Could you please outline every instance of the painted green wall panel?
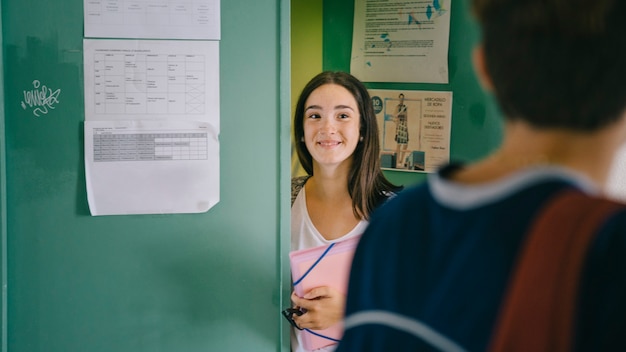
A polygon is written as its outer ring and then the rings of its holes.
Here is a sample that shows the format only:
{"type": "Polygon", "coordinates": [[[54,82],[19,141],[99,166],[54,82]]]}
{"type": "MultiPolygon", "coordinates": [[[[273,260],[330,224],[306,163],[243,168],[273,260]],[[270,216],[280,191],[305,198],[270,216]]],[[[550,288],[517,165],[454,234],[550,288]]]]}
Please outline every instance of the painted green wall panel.
{"type": "MultiPolygon", "coordinates": [[[[6,148],[5,144],[6,138],[6,133],[4,120],[3,116],[5,115],[4,110],[4,75],[3,70],[0,70],[0,164],[0,282],[1,286],[0,303],[0,351],[7,351],[7,281],[7,215],[6,213],[7,205],[6,192],[7,194],[6,181],[6,148]]],[[[0,52],[0,62],[4,63],[3,52],[0,52]]],[[[0,6],[0,28],[2,28],[1,11],[0,6]]],[[[0,35],[0,46],[4,41],[0,35]]]]}
{"type": "MultiPolygon", "coordinates": [[[[293,115],[299,94],[309,80],[322,71],[322,25],[323,21],[322,0],[291,0],[291,109],[291,115],[293,115]]],[[[298,176],[306,174],[300,164],[294,147],[292,146],[291,151],[292,155],[291,172],[293,176],[298,176]]]]}
{"type": "Polygon", "coordinates": [[[220,140],[221,200],[214,208],[202,214],[110,216],[90,217],[86,199],[83,146],[82,0],[64,0],[53,4],[32,0],[2,0],[2,9],[6,112],[4,120],[6,134],[8,327],[8,350],[24,352],[125,351],[277,351],[284,340],[279,312],[281,305],[281,232],[285,221],[280,214],[280,181],[282,148],[288,148],[283,135],[280,64],[281,56],[280,29],[282,0],[221,1],[222,37],[220,44],[220,75],[221,127],[220,140]],[[61,92],[55,108],[39,118],[20,106],[24,92],[33,89],[34,79],[61,92]]]}
{"type": "Polygon", "coordinates": [[[291,0],[292,5],[291,26],[291,64],[292,74],[291,78],[292,88],[292,106],[294,106],[301,90],[307,82],[322,70],[322,52],[323,48],[322,27],[323,21],[322,0],[291,0]]]}
{"type": "MultiPolygon", "coordinates": [[[[471,17],[466,1],[449,0],[452,4],[451,22],[448,59],[449,63],[449,84],[399,83],[366,83],[367,87],[373,89],[397,89],[453,91],[451,143],[451,161],[472,161],[483,157],[500,143],[501,127],[500,113],[495,104],[493,97],[484,93],[478,83],[472,68],[471,55],[472,48],[480,39],[478,28],[471,17]]],[[[323,0],[323,66],[325,70],[335,70],[350,71],[350,63],[354,15],[354,0],[335,1],[331,0],[323,0]]],[[[399,171],[385,171],[386,176],[393,182],[406,185],[418,183],[425,179],[426,173],[410,173],[399,171]]]]}

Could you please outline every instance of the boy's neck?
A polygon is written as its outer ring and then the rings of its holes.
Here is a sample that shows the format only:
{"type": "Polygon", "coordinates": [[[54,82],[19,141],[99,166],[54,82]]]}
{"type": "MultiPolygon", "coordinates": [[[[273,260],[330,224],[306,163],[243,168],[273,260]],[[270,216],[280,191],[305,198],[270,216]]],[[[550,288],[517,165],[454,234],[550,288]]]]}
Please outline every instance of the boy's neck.
{"type": "Polygon", "coordinates": [[[524,168],[549,165],[569,168],[585,175],[595,182],[599,187],[604,188],[614,158],[614,154],[624,139],[626,127],[623,119],[618,123],[593,133],[558,129],[537,129],[523,122],[508,122],[505,128],[504,139],[501,147],[490,156],[483,160],[466,168],[454,176],[455,180],[465,183],[484,183],[505,177],[524,168]]]}

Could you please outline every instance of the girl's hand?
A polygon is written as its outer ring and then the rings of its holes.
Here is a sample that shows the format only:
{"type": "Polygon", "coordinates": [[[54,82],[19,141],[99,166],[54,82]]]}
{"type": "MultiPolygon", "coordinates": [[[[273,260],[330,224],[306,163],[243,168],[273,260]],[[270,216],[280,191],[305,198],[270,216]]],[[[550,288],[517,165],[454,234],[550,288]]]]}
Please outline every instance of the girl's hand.
{"type": "Polygon", "coordinates": [[[293,315],[293,319],[300,328],[304,329],[306,328],[316,330],[320,330],[328,328],[343,319],[344,313],[346,296],[331,287],[325,286],[313,288],[302,297],[298,297],[293,291],[291,298],[294,306],[306,310],[306,313],[300,316],[293,315]]]}

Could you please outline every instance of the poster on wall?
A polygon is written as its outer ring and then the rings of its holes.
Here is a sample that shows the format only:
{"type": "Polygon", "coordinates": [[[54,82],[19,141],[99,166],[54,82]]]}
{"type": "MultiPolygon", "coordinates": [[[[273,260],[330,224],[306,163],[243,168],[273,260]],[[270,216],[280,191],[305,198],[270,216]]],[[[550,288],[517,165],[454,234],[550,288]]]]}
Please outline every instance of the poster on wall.
{"type": "Polygon", "coordinates": [[[379,90],[369,89],[373,102],[379,127],[381,150],[380,160],[382,169],[416,172],[435,172],[438,167],[449,162],[450,150],[452,92],[403,90],[379,90]]]}
{"type": "Polygon", "coordinates": [[[85,173],[89,207],[92,215],[160,214],[171,213],[204,213],[219,202],[219,133],[220,129],[219,74],[220,0],[177,1],[173,0],[122,0],[116,1],[84,0],[84,34],[83,45],[85,112],[84,135],[85,173]]]}
{"type": "Polygon", "coordinates": [[[450,23],[451,0],[356,0],[355,5],[351,63],[350,72],[361,80],[367,82],[403,82],[426,83],[448,83],[448,54],[450,23]]]}
{"type": "Polygon", "coordinates": [[[189,1],[167,0],[117,0],[113,1],[101,0],[84,0],[83,6],[84,12],[84,25],[85,37],[100,38],[186,39],[205,40],[220,40],[220,0],[199,0],[189,1]]]}
{"type": "Polygon", "coordinates": [[[219,41],[116,40],[84,39],[85,95],[85,170],[89,207],[92,215],[191,213],[206,212],[219,201],[219,133],[220,129],[219,84],[219,41]]]}

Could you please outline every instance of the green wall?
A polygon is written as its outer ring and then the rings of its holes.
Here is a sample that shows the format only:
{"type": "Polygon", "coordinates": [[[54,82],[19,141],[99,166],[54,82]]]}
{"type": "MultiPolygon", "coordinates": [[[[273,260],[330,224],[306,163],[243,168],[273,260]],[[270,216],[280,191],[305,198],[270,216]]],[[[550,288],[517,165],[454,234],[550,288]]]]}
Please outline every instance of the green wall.
{"type": "Polygon", "coordinates": [[[289,302],[288,271],[284,262],[288,248],[289,122],[289,12],[288,0],[230,0],[221,2],[220,82],[221,114],[220,153],[221,200],[214,208],[203,214],[108,216],[90,217],[86,197],[83,152],[83,69],[82,64],[83,0],[40,1],[36,0],[2,0],[3,95],[2,146],[2,168],[0,188],[3,236],[6,242],[5,266],[8,299],[1,312],[6,315],[2,344],[4,351],[39,352],[277,351],[288,347],[288,329],[278,313],[289,302]],[[31,89],[34,79],[62,91],[55,109],[40,118],[20,106],[23,91],[31,89]]]}
{"type": "MultiPolygon", "coordinates": [[[[309,80],[322,71],[322,25],[323,21],[322,0],[291,0],[291,97],[292,117],[298,97],[301,91],[309,80]]],[[[300,165],[295,150],[292,145],[292,162],[291,171],[293,176],[297,176],[306,174],[300,165]]]]}
{"type": "MultiPolygon", "coordinates": [[[[0,283],[2,287],[0,295],[0,351],[7,351],[7,210],[7,202],[6,195],[7,191],[6,184],[6,149],[5,142],[6,138],[4,118],[4,84],[0,84],[0,136],[3,136],[0,140],[0,283]]],[[[0,70],[0,82],[4,83],[4,77],[3,70],[0,70]]],[[[0,62],[4,63],[3,52],[0,52],[0,62]]],[[[2,25],[1,7],[0,8],[0,29],[2,25]]],[[[0,35],[0,46],[3,42],[3,38],[0,35]]]]}
{"type": "MultiPolygon", "coordinates": [[[[452,5],[449,50],[449,84],[391,83],[365,83],[369,89],[383,89],[453,91],[451,143],[451,161],[467,162],[483,157],[500,143],[501,133],[501,125],[500,114],[491,96],[484,93],[479,85],[472,68],[471,57],[472,48],[479,40],[480,33],[469,12],[467,1],[449,1],[452,5]]],[[[350,71],[354,9],[354,0],[323,0],[323,70],[335,70],[350,71]]],[[[394,183],[407,185],[418,183],[425,179],[426,174],[386,170],[385,175],[394,183]]]]}

